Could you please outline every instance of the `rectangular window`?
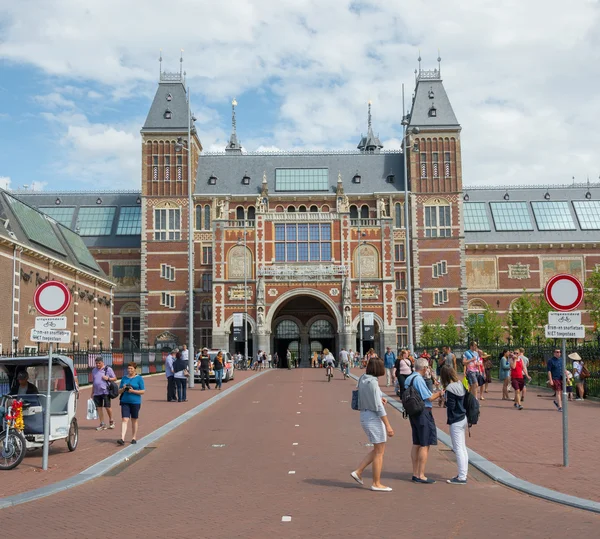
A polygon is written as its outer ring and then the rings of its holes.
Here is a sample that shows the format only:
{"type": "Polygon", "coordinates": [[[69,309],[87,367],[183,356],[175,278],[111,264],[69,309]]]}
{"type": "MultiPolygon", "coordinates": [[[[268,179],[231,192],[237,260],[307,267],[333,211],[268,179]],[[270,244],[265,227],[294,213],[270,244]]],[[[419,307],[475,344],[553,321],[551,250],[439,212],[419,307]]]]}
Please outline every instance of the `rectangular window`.
{"type": "Polygon", "coordinates": [[[395,275],[395,279],[396,289],[399,290],[405,290],[406,288],[406,272],[402,271],[400,272],[396,272],[395,275]]]}
{"type": "Polygon", "coordinates": [[[476,203],[464,203],[463,208],[464,224],[465,232],[490,231],[491,229],[486,210],[486,203],[474,202],[476,203]]]}
{"type": "Polygon", "coordinates": [[[448,302],[448,293],[447,289],[442,289],[444,290],[439,290],[434,292],[433,295],[433,302],[434,306],[439,306],[444,304],[448,302]]]}
{"type": "Polygon", "coordinates": [[[195,210],[195,230],[202,230],[202,206],[200,205],[196,205],[195,210]]]}
{"type": "Polygon", "coordinates": [[[165,176],[165,181],[170,181],[170,164],[171,166],[170,156],[165,156],[164,159],[164,165],[165,171],[164,178],[165,176]]]}
{"type": "Polygon", "coordinates": [[[114,218],[116,211],[116,207],[82,207],[79,211],[76,226],[77,232],[82,236],[103,236],[111,234],[114,218]]]}
{"type": "Polygon", "coordinates": [[[596,200],[594,201],[574,201],[573,203],[580,226],[582,230],[600,230],[600,201],[596,200]]]}
{"type": "Polygon", "coordinates": [[[154,214],[154,239],[163,241],[170,240],[181,240],[181,213],[180,209],[155,209],[154,214]]]}
{"type": "Polygon", "coordinates": [[[497,231],[530,231],[534,229],[528,210],[527,202],[491,202],[490,207],[495,226],[497,231]]]}
{"type": "Polygon", "coordinates": [[[208,247],[204,246],[206,247],[202,247],[202,264],[207,265],[212,265],[212,247],[208,247]]]}
{"type": "Polygon", "coordinates": [[[75,209],[75,207],[54,206],[50,207],[40,207],[40,212],[41,211],[55,220],[68,228],[72,228],[72,221],[75,209]]]}
{"type": "Polygon", "coordinates": [[[539,230],[541,231],[564,230],[577,230],[569,208],[569,203],[565,201],[535,201],[531,203],[535,219],[539,230]]]}
{"type": "Polygon", "coordinates": [[[403,244],[395,244],[394,248],[395,250],[395,261],[398,262],[404,262],[405,260],[405,245],[403,244]]]}
{"type": "Polygon", "coordinates": [[[133,207],[121,207],[119,217],[116,234],[119,235],[137,235],[141,234],[141,207],[137,206],[133,207]]]}
{"type": "Polygon", "coordinates": [[[450,178],[451,176],[450,152],[444,152],[444,170],[445,178],[450,178]]]}
{"type": "Polygon", "coordinates": [[[153,156],[152,159],[153,163],[152,168],[152,180],[154,181],[158,181],[159,177],[158,171],[159,165],[159,157],[157,156],[153,156]]]}
{"type": "Polygon", "coordinates": [[[433,152],[432,155],[432,166],[433,178],[439,178],[439,169],[438,156],[438,152],[433,152]]]}
{"type": "Polygon", "coordinates": [[[426,161],[427,157],[426,152],[422,152],[421,151],[420,156],[421,177],[422,178],[427,178],[427,165],[426,161]]]}
{"type": "Polygon", "coordinates": [[[403,300],[399,300],[396,304],[397,310],[397,317],[400,318],[407,318],[407,302],[403,300]]]}
{"type": "Polygon", "coordinates": [[[451,210],[450,206],[425,206],[425,236],[433,238],[438,237],[451,237],[451,210]]]}
{"type": "Polygon", "coordinates": [[[213,348],[212,347],[212,329],[210,328],[203,328],[201,329],[200,330],[200,341],[199,343],[200,347],[205,347],[209,349],[213,348]]]}
{"type": "Polygon", "coordinates": [[[161,264],[161,278],[171,281],[175,281],[175,267],[165,264],[161,264]]]}
{"type": "Polygon", "coordinates": [[[212,292],[212,274],[210,273],[205,273],[203,274],[202,275],[202,291],[205,292],[212,292]]]}
{"type": "Polygon", "coordinates": [[[275,260],[278,262],[330,262],[332,254],[331,239],[331,224],[277,224],[275,227],[275,260]]]}
{"type": "Polygon", "coordinates": [[[175,307],[175,296],[172,294],[166,292],[162,292],[161,295],[161,305],[169,308],[174,309],[175,307]]]}
{"type": "Polygon", "coordinates": [[[112,265],[112,276],[116,279],[122,279],[126,278],[139,279],[141,278],[141,266],[137,265],[112,265]]]}
{"type": "Polygon", "coordinates": [[[177,181],[181,181],[183,180],[182,171],[182,156],[178,155],[176,159],[176,167],[177,181]]]}
{"type": "Polygon", "coordinates": [[[432,266],[432,274],[433,278],[437,278],[447,274],[447,263],[446,261],[442,261],[437,263],[432,266]]]}
{"type": "Polygon", "coordinates": [[[403,349],[407,347],[408,345],[408,330],[407,326],[400,326],[398,327],[397,328],[397,345],[399,349],[403,349]]]}
{"type": "Polygon", "coordinates": [[[327,168],[313,169],[307,168],[305,169],[275,169],[275,191],[282,192],[319,191],[329,191],[329,173],[327,168]]]}

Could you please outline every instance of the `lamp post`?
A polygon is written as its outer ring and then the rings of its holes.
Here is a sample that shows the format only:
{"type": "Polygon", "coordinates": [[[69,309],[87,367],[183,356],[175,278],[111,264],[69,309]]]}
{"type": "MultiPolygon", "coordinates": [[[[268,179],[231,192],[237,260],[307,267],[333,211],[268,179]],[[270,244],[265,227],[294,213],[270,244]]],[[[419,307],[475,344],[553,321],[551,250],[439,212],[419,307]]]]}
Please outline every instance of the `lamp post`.
{"type": "MultiPolygon", "coordinates": [[[[406,263],[407,305],[407,344],[411,353],[414,353],[413,332],[413,315],[411,261],[410,232],[410,219],[409,200],[408,177],[407,170],[408,148],[410,145],[410,135],[408,132],[408,126],[409,120],[405,113],[402,120],[403,132],[403,156],[404,178],[404,217],[405,221],[406,263]]],[[[404,105],[404,84],[402,84],[402,92],[403,114],[405,110],[404,105]]],[[[414,134],[419,134],[419,127],[413,127],[411,131],[414,134]]]]}
{"type": "MultiPolygon", "coordinates": [[[[243,242],[244,250],[244,360],[247,365],[248,355],[248,349],[247,326],[248,305],[247,298],[247,232],[248,231],[244,230],[244,238],[243,242]]],[[[240,237],[237,241],[238,245],[242,245],[242,241],[240,237]]]]}
{"type": "Polygon", "coordinates": [[[189,212],[188,217],[188,319],[188,369],[191,374],[188,379],[190,388],[194,388],[194,298],[193,294],[194,288],[193,225],[193,206],[192,183],[192,161],[191,142],[192,128],[191,123],[195,120],[191,114],[190,99],[190,89],[188,85],[187,90],[187,117],[188,135],[187,142],[179,137],[175,146],[176,151],[186,150],[188,154],[187,167],[188,208],[189,212]]]}
{"type": "Polygon", "coordinates": [[[361,239],[365,233],[361,231],[360,224],[360,219],[358,231],[359,235],[358,253],[358,264],[359,286],[359,348],[361,361],[364,357],[363,344],[363,323],[362,300],[362,277],[361,256],[361,252],[362,246],[366,244],[367,242],[361,239]]]}

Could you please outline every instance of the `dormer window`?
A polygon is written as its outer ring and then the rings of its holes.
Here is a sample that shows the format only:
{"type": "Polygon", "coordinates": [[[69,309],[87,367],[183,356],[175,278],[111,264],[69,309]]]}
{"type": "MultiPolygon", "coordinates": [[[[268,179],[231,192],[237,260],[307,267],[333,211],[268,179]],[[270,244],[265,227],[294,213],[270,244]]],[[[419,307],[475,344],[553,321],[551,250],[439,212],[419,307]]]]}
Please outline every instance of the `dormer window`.
{"type": "Polygon", "coordinates": [[[171,113],[170,109],[166,109],[164,113],[164,118],[167,119],[171,119],[172,117],[172,111],[171,113]]]}
{"type": "Polygon", "coordinates": [[[214,174],[210,176],[208,181],[209,185],[216,185],[217,179],[217,178],[214,174]]]}
{"type": "Polygon", "coordinates": [[[386,182],[389,183],[394,183],[395,176],[393,175],[395,174],[390,173],[386,178],[386,182]]]}
{"type": "Polygon", "coordinates": [[[361,176],[357,173],[356,173],[352,180],[354,184],[355,183],[357,184],[360,183],[361,183],[361,176]]]}
{"type": "Polygon", "coordinates": [[[250,181],[250,177],[246,174],[245,174],[242,179],[243,186],[244,185],[249,185],[250,181]]]}
{"type": "Polygon", "coordinates": [[[429,110],[429,116],[432,117],[436,117],[437,115],[437,110],[433,105],[429,110]]]}
{"type": "Polygon", "coordinates": [[[172,99],[172,94],[170,93],[168,93],[166,97],[166,100],[170,102],[172,99]]]}
{"type": "Polygon", "coordinates": [[[429,100],[430,99],[434,99],[434,92],[432,88],[431,87],[428,93],[429,100]]]}

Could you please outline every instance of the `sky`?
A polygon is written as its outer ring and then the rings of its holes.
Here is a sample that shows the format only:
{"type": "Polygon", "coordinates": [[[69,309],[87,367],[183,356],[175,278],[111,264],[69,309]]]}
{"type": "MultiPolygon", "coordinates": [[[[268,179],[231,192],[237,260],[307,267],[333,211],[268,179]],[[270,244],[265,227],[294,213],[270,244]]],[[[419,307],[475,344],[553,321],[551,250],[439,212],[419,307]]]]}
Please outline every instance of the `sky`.
{"type": "Polygon", "coordinates": [[[223,151],[231,129],[231,99],[237,98],[237,134],[246,150],[354,150],[367,126],[367,101],[373,101],[373,125],[386,149],[400,148],[403,82],[410,101],[419,54],[424,69],[436,68],[439,49],[443,82],[461,127],[464,185],[547,185],[598,182],[600,173],[600,91],[600,0],[571,0],[567,6],[557,0],[365,1],[343,0],[230,0],[224,3],[205,0],[103,0],[27,0],[0,4],[0,188],[47,190],[140,189],[140,131],[157,87],[161,48],[164,71],[178,71],[181,48],[199,134],[205,151],[223,151]]]}

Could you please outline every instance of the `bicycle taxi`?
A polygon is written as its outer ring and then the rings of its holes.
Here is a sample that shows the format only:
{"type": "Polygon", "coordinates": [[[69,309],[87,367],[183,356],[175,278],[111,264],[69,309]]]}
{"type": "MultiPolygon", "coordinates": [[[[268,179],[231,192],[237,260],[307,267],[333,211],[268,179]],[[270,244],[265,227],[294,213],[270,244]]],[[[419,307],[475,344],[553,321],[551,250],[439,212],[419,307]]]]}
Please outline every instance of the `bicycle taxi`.
{"type": "MultiPolygon", "coordinates": [[[[0,358],[0,415],[2,421],[0,431],[0,470],[9,470],[18,466],[23,459],[27,450],[35,450],[43,447],[44,433],[44,420],[48,382],[48,356],[32,357],[0,358]]],[[[78,444],[78,425],[76,417],[78,391],[72,359],[65,356],[52,354],[50,428],[49,443],[65,439],[69,451],[74,451],[78,444]]]]}

